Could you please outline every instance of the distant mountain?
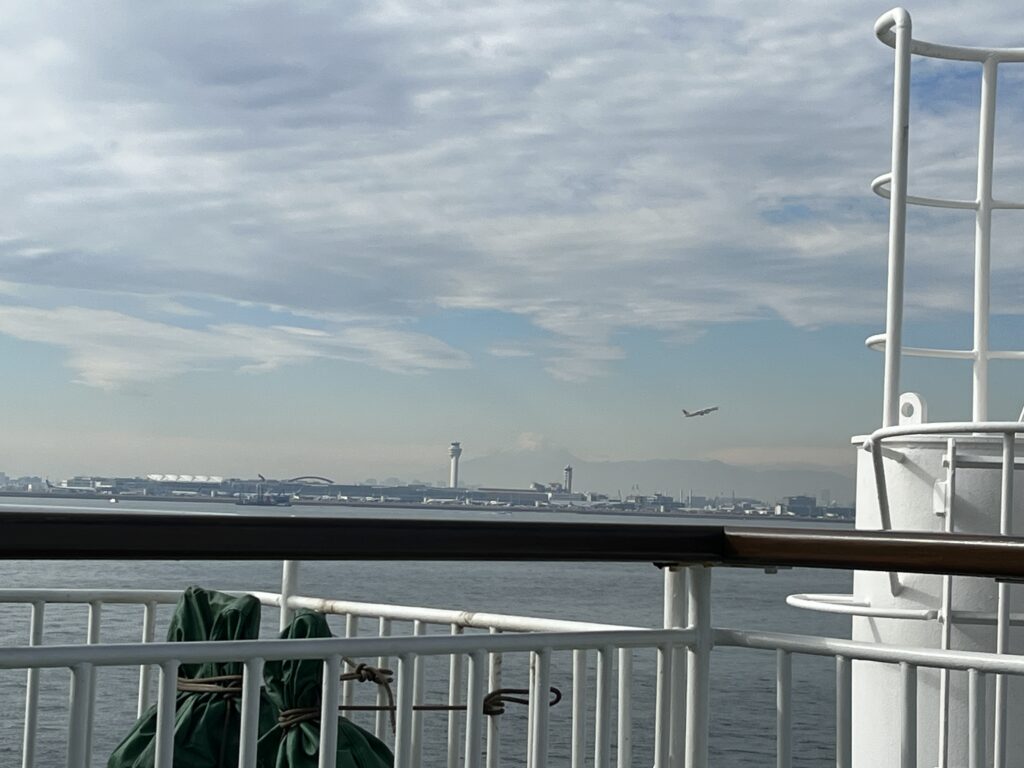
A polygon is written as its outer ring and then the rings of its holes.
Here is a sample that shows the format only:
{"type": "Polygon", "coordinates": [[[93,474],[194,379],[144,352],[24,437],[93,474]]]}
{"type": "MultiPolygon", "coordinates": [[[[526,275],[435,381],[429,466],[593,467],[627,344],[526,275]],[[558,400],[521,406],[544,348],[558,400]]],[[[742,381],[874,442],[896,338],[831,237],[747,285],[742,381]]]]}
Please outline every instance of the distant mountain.
{"type": "Polygon", "coordinates": [[[825,489],[839,504],[852,504],[855,493],[853,476],[817,467],[756,467],[733,465],[718,461],[700,460],[658,459],[634,461],[584,461],[561,449],[544,447],[533,450],[505,451],[482,457],[464,460],[460,466],[460,479],[464,485],[495,487],[528,487],[531,482],[562,482],[564,468],[568,463],[574,467],[574,490],[599,492],[615,496],[620,490],[624,497],[635,491],[634,485],[643,493],[660,492],[678,498],[680,493],[712,497],[718,495],[758,498],[769,502],[793,495],[818,496],[825,489]]]}

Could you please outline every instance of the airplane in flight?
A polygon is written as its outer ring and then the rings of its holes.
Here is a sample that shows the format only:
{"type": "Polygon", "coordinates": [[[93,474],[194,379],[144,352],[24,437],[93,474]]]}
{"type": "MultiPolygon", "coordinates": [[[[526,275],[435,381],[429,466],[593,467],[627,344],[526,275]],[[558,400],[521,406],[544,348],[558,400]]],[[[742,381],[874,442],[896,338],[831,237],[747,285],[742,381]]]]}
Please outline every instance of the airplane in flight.
{"type": "Polygon", "coordinates": [[[692,411],[693,412],[682,409],[683,414],[687,418],[706,415],[718,410],[719,410],[719,406],[715,406],[692,411]]]}

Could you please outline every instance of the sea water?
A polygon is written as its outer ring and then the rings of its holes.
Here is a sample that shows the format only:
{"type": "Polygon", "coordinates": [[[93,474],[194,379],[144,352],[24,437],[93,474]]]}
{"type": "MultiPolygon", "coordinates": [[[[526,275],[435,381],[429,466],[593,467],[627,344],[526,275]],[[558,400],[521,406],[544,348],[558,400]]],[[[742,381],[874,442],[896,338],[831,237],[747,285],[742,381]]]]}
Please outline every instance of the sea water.
{"type": "MultiPolygon", "coordinates": [[[[654,565],[613,563],[349,562],[303,562],[300,576],[301,594],[350,600],[529,615],[652,627],[661,625],[662,575],[654,565]]],[[[775,653],[721,648],[712,653],[711,764],[724,768],[775,765],[775,653]]],[[[280,562],[91,562],[0,562],[3,587],[146,588],[180,589],[193,584],[225,590],[279,590],[280,562]]],[[[798,610],[785,605],[785,596],[795,592],[850,592],[851,576],[845,572],[807,569],[782,570],[770,575],[756,569],[717,568],[713,572],[713,621],[715,625],[848,637],[849,621],[841,617],[798,610]]],[[[793,665],[794,765],[810,767],[834,762],[834,662],[831,658],[795,657],[793,665]]],[[[135,719],[137,669],[101,668],[97,670],[96,724],[93,740],[93,765],[101,766],[135,719]]],[[[69,673],[64,670],[43,670],[37,766],[63,765],[69,673]]],[[[638,651],[634,653],[633,712],[633,764],[649,765],[653,748],[654,652],[638,651]]],[[[16,765],[20,756],[25,672],[0,672],[0,765],[16,765]]],[[[572,654],[555,653],[552,660],[552,684],[564,691],[563,701],[551,710],[551,765],[569,764],[572,654]]],[[[84,642],[87,610],[85,606],[48,606],[46,644],[84,642]]],[[[409,517],[453,517],[453,511],[298,506],[264,511],[268,514],[409,517]]],[[[511,705],[500,719],[503,765],[524,765],[526,739],[526,709],[511,705]]],[[[134,642],[140,638],[141,608],[109,605],[103,609],[102,642],[134,642]]],[[[73,500],[54,503],[17,499],[0,505],[0,510],[36,504],[78,511],[158,511],[170,509],[166,504],[125,501],[115,507],[103,501],[73,500]]],[[[425,746],[424,767],[444,764],[447,714],[424,714],[425,746]]],[[[27,644],[28,606],[0,606],[0,644],[27,644]]],[[[426,702],[447,703],[448,657],[426,659],[426,702]]],[[[526,687],[528,671],[524,655],[507,655],[502,683],[506,687],[526,687]]],[[[498,511],[468,514],[526,520],[549,519],[559,513],[498,511]]],[[[231,514],[241,510],[230,504],[180,504],[188,512],[231,514]]],[[[264,608],[264,638],[276,634],[276,610],[264,608]]],[[[162,638],[172,607],[161,607],[156,635],[162,638]]],[[[358,693],[360,702],[373,703],[372,685],[364,684],[358,693]]],[[[591,653],[588,690],[592,701],[595,682],[594,659],[591,653]]],[[[363,619],[360,634],[376,633],[376,620],[363,619]]],[[[596,518],[575,514],[558,516],[591,525],[596,518]]],[[[372,729],[373,715],[360,713],[352,718],[372,729]]],[[[411,634],[411,626],[395,621],[393,634],[411,634]]],[[[343,634],[343,619],[331,618],[335,634],[343,634]]],[[[637,518],[629,520],[665,522],[667,517],[637,518]]],[[[680,522],[716,523],[707,518],[680,522]]],[[[587,730],[593,727],[592,703],[587,730]]]]}

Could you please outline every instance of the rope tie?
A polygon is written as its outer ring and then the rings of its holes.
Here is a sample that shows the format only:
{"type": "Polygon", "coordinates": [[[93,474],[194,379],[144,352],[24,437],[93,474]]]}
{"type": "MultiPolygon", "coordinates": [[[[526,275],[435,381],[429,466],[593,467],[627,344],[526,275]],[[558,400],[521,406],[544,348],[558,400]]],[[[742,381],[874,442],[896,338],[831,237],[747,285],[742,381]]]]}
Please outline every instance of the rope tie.
{"type": "MultiPolygon", "coordinates": [[[[384,705],[344,705],[338,707],[339,711],[387,711],[389,715],[392,732],[396,732],[396,714],[397,708],[392,688],[393,674],[392,670],[354,661],[346,657],[342,660],[351,667],[352,671],[341,674],[340,681],[371,682],[384,689],[388,703],[384,705]]],[[[506,712],[505,705],[510,703],[528,706],[530,691],[524,688],[501,688],[487,693],[483,698],[482,707],[483,715],[491,717],[500,716],[506,712]]],[[[304,722],[320,722],[320,707],[282,710],[278,718],[280,728],[287,729],[304,722]]],[[[467,711],[468,705],[417,704],[412,706],[412,711],[467,711]]],[[[194,684],[210,684],[215,681],[241,680],[241,676],[225,676],[221,678],[197,679],[194,684]]],[[[548,706],[553,707],[562,700],[562,692],[553,686],[549,688],[551,695],[548,706]]],[[[179,678],[179,690],[183,690],[182,678],[179,678]]],[[[241,692],[241,687],[226,690],[241,692]]],[[[222,687],[214,686],[219,692],[222,687]]]]}
{"type": "MultiPolygon", "coordinates": [[[[376,667],[363,663],[357,663],[347,657],[342,657],[345,663],[354,668],[352,672],[342,673],[341,681],[351,680],[361,682],[372,682],[383,688],[389,704],[383,708],[388,711],[392,734],[396,732],[396,708],[394,695],[391,686],[393,679],[393,671],[389,669],[376,667]]],[[[346,707],[339,707],[340,711],[346,707]]]]}
{"type": "MultiPolygon", "coordinates": [[[[505,713],[505,704],[512,703],[524,705],[529,705],[529,689],[502,688],[489,692],[483,697],[482,708],[483,714],[490,717],[499,716],[505,713]]],[[[396,728],[396,705],[388,687],[389,705],[347,705],[339,706],[339,711],[386,711],[389,713],[393,734],[396,728]]],[[[455,711],[467,711],[468,705],[418,704],[411,707],[412,711],[450,712],[455,711]]],[[[548,704],[549,708],[557,705],[562,699],[561,691],[553,685],[550,689],[552,696],[548,704]]]]}
{"type": "Polygon", "coordinates": [[[242,692],[241,683],[243,679],[242,675],[222,675],[199,678],[178,677],[176,683],[176,689],[183,692],[198,693],[218,693],[227,696],[240,696],[242,692]]]}
{"type": "Polygon", "coordinates": [[[310,708],[296,708],[281,711],[278,717],[278,725],[285,730],[303,722],[317,722],[320,718],[320,707],[312,707],[310,708]]]}

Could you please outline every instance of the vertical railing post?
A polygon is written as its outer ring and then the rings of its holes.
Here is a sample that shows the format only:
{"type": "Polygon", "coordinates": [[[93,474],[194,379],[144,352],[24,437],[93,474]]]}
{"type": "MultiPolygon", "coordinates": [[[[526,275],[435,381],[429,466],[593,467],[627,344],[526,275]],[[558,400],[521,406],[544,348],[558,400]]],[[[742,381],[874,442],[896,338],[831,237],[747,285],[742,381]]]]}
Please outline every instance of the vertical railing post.
{"type": "Polygon", "coordinates": [[[900,768],[918,768],[917,758],[917,667],[907,662],[900,662],[901,690],[901,751],[900,768]]]}
{"type": "MultiPolygon", "coordinates": [[[[939,719],[938,768],[949,768],[949,756],[950,674],[950,668],[942,667],[939,672],[940,678],[939,703],[940,708],[939,719]]],[[[954,515],[956,491],[957,453],[957,439],[950,436],[947,440],[947,452],[946,495],[944,529],[945,534],[952,533],[954,529],[954,515]]],[[[948,651],[951,647],[952,633],[953,576],[949,574],[943,574],[940,620],[942,624],[941,631],[941,648],[948,651]]]]}
{"type": "MultiPolygon", "coordinates": [[[[454,708],[460,704],[462,695],[464,658],[461,654],[453,653],[450,657],[448,705],[453,708],[448,715],[448,729],[447,762],[448,768],[458,768],[459,762],[461,713],[454,708]]],[[[454,637],[463,634],[463,627],[454,623],[450,628],[450,632],[454,637]]]]}
{"type": "MultiPolygon", "coordinates": [[[[1010,536],[1013,532],[1012,525],[1015,463],[1015,433],[1010,432],[1003,435],[1000,516],[1000,536],[1010,536]]],[[[994,745],[993,768],[1005,768],[1008,721],[1007,716],[1007,679],[1005,674],[997,674],[995,680],[994,723],[994,745]]],[[[1010,620],[1010,584],[1005,581],[999,581],[997,585],[997,622],[996,653],[1004,654],[1008,651],[1010,620]]]]}
{"type": "MultiPolygon", "coordinates": [[[[500,717],[488,717],[486,725],[486,768],[500,768],[501,760],[501,750],[499,724],[500,717]]],[[[490,691],[499,690],[502,686],[502,666],[503,658],[500,653],[489,653],[488,658],[487,686],[490,691]]],[[[575,717],[576,707],[575,676],[574,678],[574,734],[575,732],[575,717]]],[[[496,628],[490,627],[489,634],[500,634],[496,628]]],[[[467,724],[467,744],[468,740],[469,728],[467,724]]],[[[467,757],[467,766],[469,765],[467,757]]]]}
{"type": "Polygon", "coordinates": [[[711,571],[709,567],[693,566],[689,569],[688,591],[687,626],[696,633],[695,643],[687,650],[686,741],[685,746],[686,768],[706,768],[708,761],[708,747],[710,680],[710,655],[713,639],[710,603],[711,571]]]}
{"type": "Polygon", "coordinates": [[[618,702],[616,764],[618,768],[626,768],[632,765],[632,724],[633,720],[632,707],[632,684],[633,650],[628,648],[619,649],[618,663],[619,679],[617,696],[618,702]]]}
{"type": "Polygon", "coordinates": [[[177,678],[179,669],[179,661],[171,659],[160,663],[158,682],[157,711],[154,758],[154,768],[173,768],[174,748],[174,730],[176,715],[177,678]]]}
{"type": "MultiPolygon", "coordinates": [[[[673,646],[669,653],[659,653],[657,675],[658,684],[655,729],[655,743],[660,744],[667,740],[669,746],[667,767],[682,768],[685,741],[686,667],[683,649],[673,646]]],[[[686,626],[687,610],[686,571],[679,566],[664,566],[663,571],[663,627],[668,628],[682,628],[686,626]]]]}
{"type": "Polygon", "coordinates": [[[595,707],[594,768],[610,768],[611,763],[610,754],[612,713],[611,715],[612,688],[613,648],[609,646],[598,649],[597,658],[595,707]]]}
{"type": "MultiPolygon", "coordinates": [[[[412,723],[411,744],[412,754],[409,768],[421,768],[424,740],[424,713],[420,710],[413,710],[411,719],[412,723]]],[[[426,689],[425,666],[425,659],[417,654],[413,660],[412,673],[413,678],[412,701],[413,706],[425,704],[424,699],[426,689]]],[[[423,636],[427,634],[427,626],[425,621],[415,620],[413,624],[413,635],[418,636],[423,636]]]]}
{"type": "MultiPolygon", "coordinates": [[[[93,732],[95,715],[95,706],[96,670],[94,666],[90,666],[90,670],[87,679],[87,691],[86,700],[87,712],[84,748],[85,752],[85,765],[90,765],[91,761],[93,732]]],[[[100,643],[100,636],[102,616],[102,602],[98,601],[89,602],[87,630],[87,644],[94,645],[100,643]]]]}
{"type": "Polygon", "coordinates": [[[542,648],[534,654],[535,674],[535,683],[530,697],[534,704],[531,713],[533,739],[530,748],[529,764],[536,768],[546,768],[548,759],[549,729],[549,706],[551,674],[550,670],[551,652],[550,648],[542,648]]]}
{"type": "Polygon", "coordinates": [[[398,662],[396,671],[397,689],[396,706],[396,728],[394,753],[395,765],[401,768],[407,768],[412,765],[413,704],[414,658],[411,654],[406,653],[398,656],[398,662]]]}
{"type": "Polygon", "coordinates": [[[464,764],[465,768],[480,768],[484,762],[481,758],[483,749],[483,702],[488,672],[487,655],[479,650],[469,654],[469,675],[467,695],[467,710],[465,736],[465,753],[464,764]]]}
{"type": "Polygon", "coordinates": [[[264,662],[263,658],[254,658],[244,662],[241,704],[241,714],[238,768],[257,768],[257,743],[259,735],[259,716],[261,700],[260,691],[263,678],[264,662]]]}
{"type": "Polygon", "coordinates": [[[322,670],[319,754],[318,768],[337,768],[338,737],[338,708],[340,688],[340,676],[342,668],[342,659],[340,655],[332,654],[325,659],[322,670]]]}
{"type": "MultiPolygon", "coordinates": [[[[389,732],[389,718],[383,707],[390,703],[384,686],[377,685],[376,705],[382,708],[376,713],[374,734],[380,739],[384,740],[389,732]]],[[[379,616],[378,631],[378,637],[386,637],[391,635],[391,619],[379,616]]],[[[379,656],[377,660],[378,669],[387,669],[390,664],[389,658],[385,656],[379,656]]]]}
{"type": "MultiPolygon", "coordinates": [[[[149,706],[152,674],[152,666],[144,664],[139,667],[139,680],[137,706],[137,717],[140,718],[149,706]]],[[[146,644],[154,641],[155,637],[156,617],[157,605],[156,601],[149,601],[144,604],[143,615],[143,625],[141,641],[146,644]]]]}
{"type": "Polygon", "coordinates": [[[973,421],[985,421],[988,417],[989,321],[990,301],[990,264],[994,141],[996,89],[998,69],[998,60],[991,56],[983,62],[979,131],[976,211],[974,314],[973,421]]]}
{"type": "Polygon", "coordinates": [[[985,691],[985,678],[976,668],[968,671],[969,678],[968,685],[968,749],[969,757],[968,768],[985,768],[985,724],[986,720],[985,713],[986,696],[985,691]]]}
{"type": "Polygon", "coordinates": [[[285,630],[294,617],[294,610],[289,607],[289,598],[297,594],[299,575],[299,561],[285,560],[282,565],[282,576],[280,592],[281,599],[280,606],[280,621],[279,626],[281,631],[285,630]]]}
{"type": "Polygon", "coordinates": [[[850,659],[842,656],[836,656],[836,768],[851,768],[853,751],[852,744],[852,663],[850,659]]]}
{"type": "Polygon", "coordinates": [[[67,768],[84,768],[88,767],[87,734],[89,683],[93,670],[92,664],[82,663],[71,668],[71,689],[69,709],[69,725],[67,745],[67,768]]]}
{"type": "Polygon", "coordinates": [[[894,18],[895,54],[891,167],[886,333],[882,427],[898,425],[900,365],[902,350],[902,334],[907,185],[909,141],[910,59],[912,25],[909,14],[900,8],[892,12],[894,18]]]}
{"type": "MultiPolygon", "coordinates": [[[[572,711],[571,768],[584,768],[585,762],[585,754],[587,699],[587,650],[575,649],[573,653],[573,670],[572,711]]],[[[662,765],[655,768],[664,768],[662,765]]],[[[497,768],[491,766],[487,768],[497,768]]]]}
{"type": "MultiPolygon", "coordinates": [[[[23,738],[22,763],[22,768],[34,768],[35,762],[35,751],[38,722],[39,678],[39,668],[29,668],[27,674],[25,698],[25,714],[23,738]]],[[[42,645],[45,609],[45,603],[41,601],[34,601],[31,606],[30,630],[29,645],[34,646],[42,645]]]]}
{"type": "Polygon", "coordinates": [[[777,739],[777,768],[791,768],[792,764],[792,691],[791,687],[792,673],[792,661],[790,652],[778,650],[777,655],[776,721],[777,739]]]}

